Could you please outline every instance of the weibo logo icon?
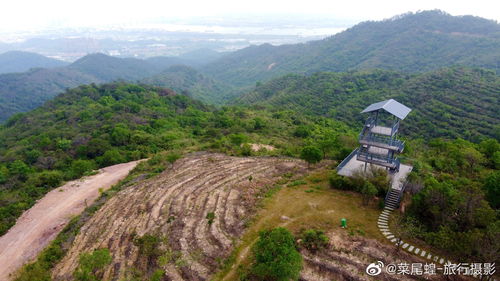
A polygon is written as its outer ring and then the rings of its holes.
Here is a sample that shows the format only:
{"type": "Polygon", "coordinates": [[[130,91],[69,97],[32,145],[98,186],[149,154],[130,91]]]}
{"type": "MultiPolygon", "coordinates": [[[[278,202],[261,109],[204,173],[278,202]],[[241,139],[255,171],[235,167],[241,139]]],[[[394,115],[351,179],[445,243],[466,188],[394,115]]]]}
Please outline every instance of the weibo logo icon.
{"type": "Polygon", "coordinates": [[[379,275],[382,271],[383,266],[384,268],[384,263],[380,261],[375,262],[377,263],[372,263],[368,265],[366,269],[366,273],[371,276],[375,276],[379,275]]]}

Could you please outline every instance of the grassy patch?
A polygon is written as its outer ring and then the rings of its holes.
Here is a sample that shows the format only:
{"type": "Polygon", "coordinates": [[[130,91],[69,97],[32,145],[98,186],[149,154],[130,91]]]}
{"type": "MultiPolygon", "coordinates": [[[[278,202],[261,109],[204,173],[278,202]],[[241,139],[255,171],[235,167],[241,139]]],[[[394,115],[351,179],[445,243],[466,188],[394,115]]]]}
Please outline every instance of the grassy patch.
{"type": "Polygon", "coordinates": [[[296,180],[292,182],[287,185],[287,187],[293,187],[307,184],[308,183],[304,180],[296,180]]]}
{"type": "Polygon", "coordinates": [[[321,229],[327,232],[335,231],[340,232],[346,232],[353,235],[360,235],[370,238],[374,238],[380,241],[386,241],[378,229],[376,223],[379,213],[376,204],[363,207],[361,194],[349,191],[345,191],[328,188],[328,170],[321,170],[310,175],[294,188],[282,188],[276,191],[272,197],[266,199],[262,207],[257,214],[241,239],[239,244],[232,254],[237,259],[232,259],[233,265],[226,264],[222,271],[215,276],[212,280],[238,280],[238,268],[248,267],[250,262],[249,258],[250,248],[257,240],[259,231],[279,227],[285,227],[297,235],[305,229],[321,229]],[[341,229],[340,224],[341,218],[347,218],[348,229],[341,229]],[[307,192],[311,189],[315,192],[307,192]],[[284,216],[290,218],[284,220],[284,216]]]}

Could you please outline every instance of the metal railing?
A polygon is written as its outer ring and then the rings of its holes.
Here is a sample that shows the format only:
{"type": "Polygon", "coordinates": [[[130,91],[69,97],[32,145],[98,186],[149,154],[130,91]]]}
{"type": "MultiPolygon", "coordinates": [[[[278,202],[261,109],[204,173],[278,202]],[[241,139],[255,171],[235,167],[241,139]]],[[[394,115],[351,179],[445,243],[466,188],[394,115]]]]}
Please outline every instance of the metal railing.
{"type": "Polygon", "coordinates": [[[337,172],[341,169],[356,155],[358,154],[359,148],[357,148],[351,152],[336,168],[337,172]]]}
{"type": "Polygon", "coordinates": [[[365,127],[373,127],[371,126],[375,125],[375,120],[376,120],[373,116],[369,116],[366,121],[365,123],[365,127]]]}
{"type": "Polygon", "coordinates": [[[401,190],[394,189],[391,187],[386,194],[384,201],[386,203],[388,199],[390,193],[394,191],[395,192],[397,193],[397,207],[401,206],[400,205],[400,203],[404,194],[404,191],[406,187],[407,181],[405,181],[401,189],[401,190]]]}
{"type": "Polygon", "coordinates": [[[376,124],[376,118],[375,118],[371,116],[366,120],[365,125],[362,131],[362,134],[365,134],[366,131],[369,130],[373,129],[375,126],[379,126],[387,128],[391,130],[391,136],[394,136],[397,132],[399,128],[400,124],[400,120],[399,120],[394,124],[392,125],[376,124]]]}
{"type": "Polygon", "coordinates": [[[388,146],[395,147],[397,148],[398,152],[402,152],[404,148],[404,142],[397,139],[386,136],[375,135],[371,134],[364,134],[363,132],[359,135],[358,139],[360,142],[363,141],[377,143],[380,145],[384,144],[388,146]]]}
{"type": "Polygon", "coordinates": [[[398,204],[399,206],[402,197],[404,193],[404,191],[408,182],[409,181],[405,181],[403,184],[403,185],[398,195],[398,204]]]}
{"type": "MultiPolygon", "coordinates": [[[[390,168],[395,169],[399,171],[400,164],[400,160],[396,158],[395,159],[388,156],[389,157],[384,157],[379,155],[367,152],[368,151],[359,150],[357,155],[358,159],[358,161],[360,157],[365,159],[369,161],[377,161],[381,163],[387,163],[390,168]]],[[[365,161],[362,158],[361,161],[365,161]]]]}
{"type": "Polygon", "coordinates": [[[392,126],[391,131],[391,135],[394,135],[397,131],[399,128],[400,122],[399,120],[392,126]]]}

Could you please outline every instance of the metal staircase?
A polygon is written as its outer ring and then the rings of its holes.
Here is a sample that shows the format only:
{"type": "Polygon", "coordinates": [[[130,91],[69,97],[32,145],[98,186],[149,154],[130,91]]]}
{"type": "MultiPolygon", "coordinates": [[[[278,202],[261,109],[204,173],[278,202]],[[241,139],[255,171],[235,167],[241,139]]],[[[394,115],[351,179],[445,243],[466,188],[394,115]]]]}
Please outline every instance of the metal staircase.
{"type": "Polygon", "coordinates": [[[400,204],[402,192],[404,190],[399,190],[393,189],[391,188],[387,194],[385,200],[385,207],[387,208],[398,209],[400,204]]]}

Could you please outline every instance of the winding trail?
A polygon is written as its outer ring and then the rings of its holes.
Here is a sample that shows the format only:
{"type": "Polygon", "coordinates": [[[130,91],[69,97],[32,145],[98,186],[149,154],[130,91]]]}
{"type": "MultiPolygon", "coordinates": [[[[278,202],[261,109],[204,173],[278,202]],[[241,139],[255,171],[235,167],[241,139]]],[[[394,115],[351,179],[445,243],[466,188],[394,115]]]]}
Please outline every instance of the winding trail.
{"type": "Polygon", "coordinates": [[[13,227],[4,235],[0,239],[0,280],[3,281],[13,278],[10,275],[18,270],[22,265],[33,260],[58,234],[67,224],[72,217],[81,213],[86,207],[94,202],[98,197],[100,188],[106,190],[127,176],[128,174],[141,160],[115,165],[100,169],[96,175],[85,177],[78,180],[68,182],[62,186],[50,191],[31,208],[23,213],[18,219],[13,227]]]}

